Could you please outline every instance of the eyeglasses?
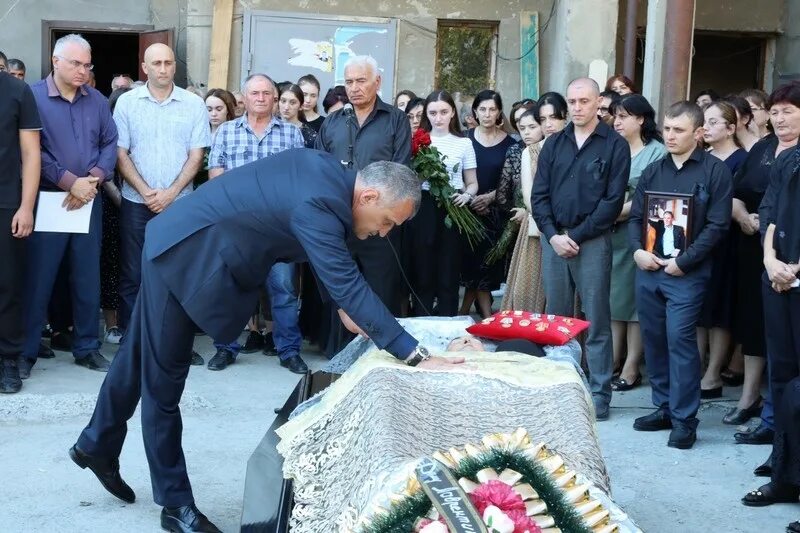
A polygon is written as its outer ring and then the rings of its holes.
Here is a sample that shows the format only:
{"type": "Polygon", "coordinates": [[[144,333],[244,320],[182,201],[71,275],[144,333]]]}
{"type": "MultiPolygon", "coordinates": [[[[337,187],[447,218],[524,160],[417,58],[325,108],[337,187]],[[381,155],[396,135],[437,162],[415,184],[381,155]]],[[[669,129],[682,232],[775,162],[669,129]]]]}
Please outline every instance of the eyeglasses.
{"type": "Polygon", "coordinates": [[[704,125],[705,126],[715,127],[719,125],[724,125],[728,124],[728,121],[724,120],[711,119],[707,121],[706,121],[704,125]]]}
{"type": "Polygon", "coordinates": [[[69,63],[73,68],[78,69],[82,67],[89,71],[93,70],[94,66],[92,63],[82,63],[78,61],[65,58],[61,56],[54,56],[69,63]]]}

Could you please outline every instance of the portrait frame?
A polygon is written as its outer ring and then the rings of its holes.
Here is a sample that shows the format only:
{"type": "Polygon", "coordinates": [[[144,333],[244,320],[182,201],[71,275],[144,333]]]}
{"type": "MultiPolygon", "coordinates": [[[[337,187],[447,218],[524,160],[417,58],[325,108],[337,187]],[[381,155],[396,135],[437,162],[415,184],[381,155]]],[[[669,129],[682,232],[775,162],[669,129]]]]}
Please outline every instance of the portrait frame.
{"type": "Polygon", "coordinates": [[[694,196],[690,194],[658,191],[646,191],[644,195],[644,211],[642,221],[642,240],[645,250],[654,254],[660,258],[667,259],[678,257],[692,244],[692,224],[694,209],[694,196]],[[667,245],[673,247],[665,252],[663,238],[667,227],[672,228],[672,242],[667,245]]]}

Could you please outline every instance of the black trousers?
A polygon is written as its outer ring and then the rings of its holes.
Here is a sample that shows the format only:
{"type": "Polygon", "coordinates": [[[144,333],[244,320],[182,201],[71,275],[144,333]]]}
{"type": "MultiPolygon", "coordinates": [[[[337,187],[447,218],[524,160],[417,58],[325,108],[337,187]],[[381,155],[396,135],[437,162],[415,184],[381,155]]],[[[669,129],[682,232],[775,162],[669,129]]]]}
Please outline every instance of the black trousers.
{"type": "Polygon", "coordinates": [[[433,313],[434,298],[438,301],[437,314],[441,316],[455,316],[458,312],[459,287],[461,260],[461,238],[456,227],[447,228],[445,224],[446,211],[438,206],[428,191],[423,191],[419,211],[410,223],[409,229],[411,245],[407,251],[411,258],[412,268],[411,284],[418,298],[411,296],[416,316],[424,316],[433,313]]]}
{"type": "Polygon", "coordinates": [[[123,198],[121,204],[119,216],[119,250],[120,254],[119,293],[118,324],[123,331],[127,330],[128,324],[141,282],[141,261],[146,224],[156,215],[144,204],[132,202],[123,198]]]}
{"type": "Polygon", "coordinates": [[[182,447],[182,422],[179,405],[190,365],[195,325],[149,262],[142,263],[141,277],[142,281],[127,330],[119,350],[100,389],[94,413],[91,420],[78,439],[78,448],[91,455],[109,458],[119,457],[127,431],[127,421],[132,417],[141,397],[141,424],[146,455],[150,469],[154,500],[159,505],[170,507],[190,505],[194,501],[182,447]]]}
{"type": "Polygon", "coordinates": [[[773,480],[800,486],[800,291],[795,289],[785,293],[776,293],[765,278],[762,288],[763,294],[765,326],[767,345],[770,391],[775,409],[775,434],[773,460],[773,480]]]}
{"type": "Polygon", "coordinates": [[[23,313],[23,299],[24,275],[26,264],[26,247],[24,239],[20,239],[13,237],[10,230],[13,217],[17,210],[12,208],[0,208],[0,259],[0,304],[0,357],[8,357],[15,358],[21,355],[25,336],[23,313]]]}

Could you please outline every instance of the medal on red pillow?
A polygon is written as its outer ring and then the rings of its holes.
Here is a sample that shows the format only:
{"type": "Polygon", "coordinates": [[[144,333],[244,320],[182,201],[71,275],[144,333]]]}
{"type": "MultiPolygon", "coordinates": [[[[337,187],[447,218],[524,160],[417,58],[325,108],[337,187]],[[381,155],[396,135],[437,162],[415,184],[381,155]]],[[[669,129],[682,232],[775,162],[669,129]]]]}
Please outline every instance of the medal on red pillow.
{"type": "Polygon", "coordinates": [[[591,323],[577,318],[526,312],[518,310],[503,310],[467,328],[468,332],[476,336],[496,340],[525,339],[538,344],[560,346],[565,344],[588,328],[591,323]]]}

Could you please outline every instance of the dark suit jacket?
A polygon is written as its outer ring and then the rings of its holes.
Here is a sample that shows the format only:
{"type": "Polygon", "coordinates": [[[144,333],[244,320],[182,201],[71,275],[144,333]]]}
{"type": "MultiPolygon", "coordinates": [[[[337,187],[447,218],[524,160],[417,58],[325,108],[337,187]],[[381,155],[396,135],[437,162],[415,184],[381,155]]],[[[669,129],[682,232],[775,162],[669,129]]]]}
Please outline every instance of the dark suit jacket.
{"type": "MultiPolygon", "coordinates": [[[[653,253],[662,258],[666,257],[663,250],[663,237],[666,229],[663,220],[656,221],[648,220],[648,222],[656,231],[656,238],[653,253]]],[[[679,250],[679,254],[685,252],[685,231],[683,227],[673,224],[672,228],[674,241],[674,247],[679,250]]]]}
{"type": "Polygon", "coordinates": [[[151,262],[189,315],[207,334],[221,342],[234,341],[256,306],[259,290],[264,284],[273,263],[309,261],[318,280],[324,299],[332,299],[366,332],[379,348],[385,348],[398,357],[406,357],[418,343],[398,323],[365,282],[344,242],[352,232],[352,204],[356,171],[345,170],[338,159],[326,153],[308,149],[292,149],[226,172],[175,203],[148,223],[142,258],[151,262]]]}

